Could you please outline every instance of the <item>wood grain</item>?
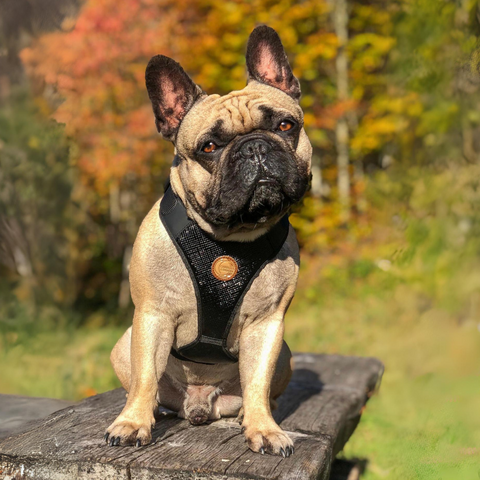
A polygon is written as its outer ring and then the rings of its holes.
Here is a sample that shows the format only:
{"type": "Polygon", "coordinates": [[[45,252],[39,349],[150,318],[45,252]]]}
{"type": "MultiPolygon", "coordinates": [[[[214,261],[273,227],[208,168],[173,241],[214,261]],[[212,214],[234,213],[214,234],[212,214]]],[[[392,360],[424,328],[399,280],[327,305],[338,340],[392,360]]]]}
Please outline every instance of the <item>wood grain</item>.
{"type": "Polygon", "coordinates": [[[125,403],[125,391],[119,389],[89,398],[73,406],[62,409],[41,420],[29,424],[24,431],[0,440],[0,478],[7,480],[19,479],[54,480],[87,479],[145,480],[156,479],[272,479],[285,480],[328,479],[333,459],[343,447],[358,423],[363,406],[378,386],[383,370],[382,363],[373,358],[367,358],[302,354],[295,354],[296,367],[287,391],[279,399],[279,407],[273,414],[282,427],[292,435],[295,445],[295,454],[288,458],[253,453],[247,447],[239,425],[230,419],[223,419],[208,425],[192,426],[169,411],[163,411],[153,431],[153,444],[142,447],[107,447],[103,441],[103,434],[106,428],[116,417],[125,403]]]}

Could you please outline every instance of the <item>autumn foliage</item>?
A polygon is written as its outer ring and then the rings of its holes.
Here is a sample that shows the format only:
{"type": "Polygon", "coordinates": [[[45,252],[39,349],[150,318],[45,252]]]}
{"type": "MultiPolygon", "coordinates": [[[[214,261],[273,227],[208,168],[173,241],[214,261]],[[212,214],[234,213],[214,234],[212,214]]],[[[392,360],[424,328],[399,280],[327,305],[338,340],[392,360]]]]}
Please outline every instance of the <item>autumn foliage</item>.
{"type": "Polygon", "coordinates": [[[178,20],[180,9],[168,9],[168,2],[138,1],[117,2],[110,0],[101,0],[87,3],[75,24],[64,26],[68,30],[43,36],[34,47],[23,52],[23,60],[32,74],[43,79],[45,83],[56,89],[64,102],[55,113],[55,118],[66,125],[66,132],[75,137],[78,143],[78,165],[87,177],[95,179],[97,190],[104,193],[111,179],[120,179],[128,172],[134,172],[141,176],[148,175],[148,162],[160,148],[161,143],[156,138],[151,112],[144,86],[144,74],[146,62],[154,53],[159,51],[171,53],[168,40],[174,36],[174,27],[178,20]]]}
{"type": "MultiPolygon", "coordinates": [[[[36,101],[47,107],[64,126],[70,142],[68,161],[82,179],[72,187],[72,200],[87,217],[70,231],[71,251],[76,251],[69,275],[77,276],[77,302],[94,300],[98,306],[115,297],[127,279],[126,269],[130,249],[142,218],[162,192],[174,149],[158,136],[144,83],[144,70],[151,56],[161,53],[177,60],[208,93],[223,93],[244,87],[246,81],[244,53],[247,37],[257,24],[266,23],[279,32],[297,77],[301,79],[305,126],[314,148],[312,192],[291,217],[304,251],[314,255],[345,240],[368,236],[375,211],[369,203],[372,190],[367,187],[374,174],[396,164],[405,169],[421,163],[435,168],[460,158],[475,159],[479,148],[474,139],[480,123],[478,100],[466,99],[466,92],[476,92],[476,31],[473,1],[458,6],[443,1],[348,1],[348,42],[341,46],[333,20],[337,3],[326,0],[256,0],[251,2],[200,0],[86,0],[77,18],[63,21],[62,30],[43,35],[22,52],[22,59],[36,91],[42,92],[36,101]],[[339,213],[336,129],[340,118],[348,122],[349,188],[351,217],[347,225],[339,213]],[[339,100],[336,61],[342,48],[348,57],[348,95],[339,100]]],[[[398,186],[392,188],[391,195],[410,195],[398,186]]]]}
{"type": "Polygon", "coordinates": [[[78,165],[88,178],[94,178],[99,192],[105,192],[107,183],[113,179],[120,179],[130,171],[145,177],[151,167],[153,158],[164,153],[164,147],[156,135],[144,83],[145,66],[151,56],[160,53],[173,57],[183,65],[206,91],[222,93],[245,86],[244,50],[247,37],[256,24],[266,23],[279,31],[286,49],[292,56],[295,74],[302,79],[303,91],[302,105],[306,111],[306,124],[315,146],[333,163],[334,150],[329,133],[334,130],[336,119],[348,110],[359,117],[359,135],[352,140],[352,150],[360,156],[377,149],[392,135],[405,128],[405,122],[390,117],[405,113],[393,110],[381,100],[389,93],[380,70],[394,44],[390,12],[373,5],[354,5],[352,27],[355,35],[348,49],[353,59],[351,74],[354,85],[350,101],[336,102],[334,79],[334,61],[338,44],[331,23],[331,4],[325,0],[290,1],[222,2],[207,1],[129,0],[117,3],[110,0],[96,0],[86,2],[76,23],[66,23],[63,31],[43,36],[33,47],[25,50],[22,57],[30,73],[55,89],[63,102],[54,117],[66,124],[67,132],[78,141],[78,165]],[[370,101],[375,96],[375,105],[370,101]]]}

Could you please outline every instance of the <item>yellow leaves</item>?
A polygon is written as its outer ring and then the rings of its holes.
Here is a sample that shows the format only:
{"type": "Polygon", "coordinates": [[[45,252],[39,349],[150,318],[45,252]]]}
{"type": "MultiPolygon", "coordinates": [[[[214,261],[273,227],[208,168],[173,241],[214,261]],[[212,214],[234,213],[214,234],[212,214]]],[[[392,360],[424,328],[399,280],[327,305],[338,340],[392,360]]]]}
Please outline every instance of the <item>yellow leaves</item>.
{"type": "Polygon", "coordinates": [[[366,154],[367,152],[377,150],[384,142],[386,137],[391,138],[398,129],[399,125],[397,119],[393,115],[385,116],[378,119],[374,118],[364,118],[351,142],[351,148],[354,154],[357,155],[366,154]]]}
{"type": "Polygon", "coordinates": [[[313,96],[306,94],[308,95],[303,95],[301,98],[300,103],[303,109],[307,109],[313,105],[315,100],[313,96]]]}
{"type": "Polygon", "coordinates": [[[320,72],[315,67],[318,63],[319,60],[329,60],[335,57],[338,43],[335,35],[327,32],[319,32],[308,37],[308,43],[298,48],[298,52],[295,57],[294,66],[294,73],[301,78],[305,77],[306,72],[316,72],[313,74],[308,75],[308,80],[312,80],[318,76],[320,72]]]}
{"type": "Polygon", "coordinates": [[[385,142],[393,140],[394,136],[409,129],[413,121],[421,115],[423,111],[423,107],[419,95],[413,92],[402,94],[397,91],[397,96],[389,95],[377,96],[367,112],[360,122],[358,128],[351,142],[351,147],[353,155],[364,155],[369,152],[379,149],[385,142]]]}
{"type": "Polygon", "coordinates": [[[355,35],[349,42],[349,50],[353,53],[357,51],[365,50],[366,46],[370,48],[369,52],[376,54],[387,54],[396,43],[396,39],[392,37],[388,36],[381,35],[369,32],[366,33],[360,33],[355,35]]]}
{"type": "Polygon", "coordinates": [[[361,100],[363,97],[365,93],[365,85],[361,85],[357,84],[353,86],[351,90],[351,98],[357,101],[361,100]]]}
{"type": "Polygon", "coordinates": [[[35,136],[31,136],[28,141],[28,144],[29,148],[34,149],[38,149],[40,145],[40,143],[39,138],[35,136]]]}
{"type": "Polygon", "coordinates": [[[379,8],[374,5],[364,5],[357,3],[353,3],[352,14],[350,19],[349,26],[354,32],[364,33],[365,31],[374,27],[384,35],[388,35],[391,31],[392,27],[392,12],[388,11],[388,7],[384,8],[379,8]]]}
{"type": "Polygon", "coordinates": [[[370,72],[380,69],[384,65],[385,57],[395,45],[396,41],[393,37],[384,36],[368,32],[355,35],[350,41],[348,46],[348,50],[351,61],[351,66],[352,70],[370,72]]]}
{"type": "MultiPolygon", "coordinates": [[[[354,238],[358,239],[366,236],[369,230],[366,226],[358,225],[355,227],[353,223],[349,229],[342,228],[344,223],[338,203],[329,201],[322,201],[321,199],[307,195],[303,201],[302,207],[290,216],[290,221],[292,225],[296,230],[298,239],[304,254],[321,254],[327,250],[329,254],[329,264],[335,256],[335,250],[331,249],[333,245],[340,248],[352,248],[355,243],[354,238]]],[[[332,176],[336,176],[336,168],[325,170],[326,177],[332,176]]],[[[336,258],[341,261],[345,252],[336,252],[340,255],[336,258]]]]}

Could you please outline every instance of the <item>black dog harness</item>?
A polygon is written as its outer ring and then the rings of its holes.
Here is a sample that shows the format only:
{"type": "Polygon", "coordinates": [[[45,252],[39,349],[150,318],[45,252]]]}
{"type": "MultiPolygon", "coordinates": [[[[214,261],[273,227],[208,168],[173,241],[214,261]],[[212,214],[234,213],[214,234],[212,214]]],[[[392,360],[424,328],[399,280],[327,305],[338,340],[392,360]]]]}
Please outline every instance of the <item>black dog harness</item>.
{"type": "Polygon", "coordinates": [[[182,202],[175,194],[168,183],[160,208],[160,218],[189,272],[194,286],[197,301],[198,323],[198,335],[194,341],[182,347],[178,351],[172,348],[171,354],[180,360],[206,364],[233,363],[239,361],[227,351],[226,344],[228,335],[233,321],[245,295],[253,281],[265,265],[277,255],[286,240],[289,230],[289,222],[286,214],[268,233],[251,242],[235,242],[214,240],[201,229],[196,222],[187,217],[186,210],[182,202]]]}

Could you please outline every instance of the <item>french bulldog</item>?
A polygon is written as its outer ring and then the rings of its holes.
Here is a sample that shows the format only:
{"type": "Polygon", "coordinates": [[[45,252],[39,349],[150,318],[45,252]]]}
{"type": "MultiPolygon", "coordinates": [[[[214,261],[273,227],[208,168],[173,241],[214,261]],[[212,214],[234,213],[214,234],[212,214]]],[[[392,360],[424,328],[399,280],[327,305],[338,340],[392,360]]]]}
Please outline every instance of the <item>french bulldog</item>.
{"type": "MultiPolygon", "coordinates": [[[[290,379],[292,372],[292,355],[284,339],[284,317],[295,292],[299,267],[299,248],[293,228],[287,223],[285,239],[275,256],[264,263],[252,278],[234,311],[223,348],[232,361],[215,363],[191,361],[175,354],[199,338],[199,306],[194,278],[159,213],[161,201],[155,204],[142,223],[134,245],[130,269],[131,294],[135,307],[133,322],[111,352],[112,365],[127,394],[127,402],[121,413],[106,431],[105,440],[111,446],[149,444],[158,404],[197,425],[226,417],[238,417],[248,445],[255,452],[289,456],[294,452],[293,440],[276,424],[271,412],[290,379]]],[[[146,84],[158,131],[175,146],[175,156],[170,175],[170,190],[186,213],[189,222],[220,247],[232,245],[248,247],[269,234],[286,216],[290,207],[302,199],[309,185],[312,148],[303,126],[303,112],[299,105],[300,84],[293,74],[279,36],[272,28],[263,25],[254,29],[249,38],[246,55],[248,80],[246,88],[223,95],[207,95],[174,60],[161,55],[151,58],[146,70],[146,84]]],[[[212,272],[220,286],[227,285],[241,261],[227,256],[225,262],[212,272]]]]}

